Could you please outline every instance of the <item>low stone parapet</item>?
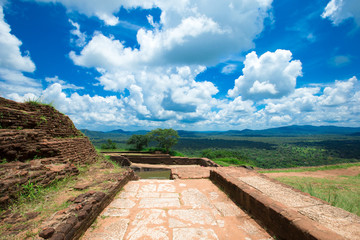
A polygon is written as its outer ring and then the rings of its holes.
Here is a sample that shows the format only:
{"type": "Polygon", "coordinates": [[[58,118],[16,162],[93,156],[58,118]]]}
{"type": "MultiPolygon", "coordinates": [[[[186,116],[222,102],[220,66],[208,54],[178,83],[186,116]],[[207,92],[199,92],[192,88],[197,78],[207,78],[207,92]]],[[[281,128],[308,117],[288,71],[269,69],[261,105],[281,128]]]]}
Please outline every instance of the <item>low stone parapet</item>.
{"type": "Polygon", "coordinates": [[[38,235],[43,239],[59,240],[70,239],[79,239],[83,233],[87,230],[96,218],[113,199],[118,192],[128,183],[128,181],[136,179],[134,172],[131,169],[119,176],[117,183],[112,186],[107,192],[107,193],[99,191],[90,191],[68,200],[72,203],[68,208],[57,212],[47,222],[43,224],[42,230],[38,235]]]}
{"type": "Polygon", "coordinates": [[[134,163],[150,164],[173,165],[199,165],[205,167],[218,167],[220,166],[211,160],[206,158],[193,158],[183,157],[171,156],[168,154],[127,154],[121,153],[119,154],[109,154],[111,159],[116,160],[114,161],[119,161],[123,164],[128,164],[128,162],[123,158],[126,158],[129,162],[134,163]]]}
{"type": "MultiPolygon", "coordinates": [[[[270,231],[280,239],[303,240],[341,240],[346,238],[336,233],[317,222],[312,220],[280,202],[275,201],[258,190],[232,176],[231,176],[224,171],[216,170],[212,170],[210,173],[210,179],[220,188],[237,204],[258,220],[270,231]]],[[[244,176],[246,176],[246,170],[242,169],[244,172],[244,176]]],[[[250,172],[249,171],[249,175],[255,174],[250,172]]]]}

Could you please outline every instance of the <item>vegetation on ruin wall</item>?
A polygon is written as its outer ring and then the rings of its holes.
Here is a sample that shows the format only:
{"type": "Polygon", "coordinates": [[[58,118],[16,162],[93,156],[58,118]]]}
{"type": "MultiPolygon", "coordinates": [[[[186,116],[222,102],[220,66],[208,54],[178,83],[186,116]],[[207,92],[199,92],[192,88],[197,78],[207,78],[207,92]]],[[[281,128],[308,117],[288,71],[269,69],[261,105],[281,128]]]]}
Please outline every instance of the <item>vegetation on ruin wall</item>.
{"type": "Polygon", "coordinates": [[[54,108],[53,103],[53,102],[48,103],[43,101],[43,98],[42,100],[39,96],[39,98],[30,98],[25,100],[25,103],[27,103],[34,106],[48,106],[54,108]]]}
{"type": "Polygon", "coordinates": [[[23,217],[23,220],[12,224],[0,224],[0,239],[37,239],[38,234],[41,229],[40,227],[42,223],[55,213],[60,210],[66,209],[71,203],[68,199],[90,191],[102,191],[106,193],[107,191],[104,187],[110,182],[115,181],[114,178],[108,177],[112,175],[117,176],[125,171],[125,170],[112,161],[101,156],[97,161],[91,164],[81,165],[83,166],[77,165],[79,172],[79,174],[75,176],[68,176],[63,179],[55,181],[46,187],[42,187],[29,182],[23,183],[24,191],[20,192],[17,200],[6,209],[0,209],[0,215],[4,213],[9,209],[12,214],[17,214],[23,217]],[[81,190],[81,189],[74,190],[74,187],[80,183],[90,183],[89,188],[81,190]],[[36,218],[27,220],[25,216],[30,212],[40,213],[36,218]],[[14,230],[14,232],[22,232],[16,236],[11,234],[13,228],[18,228],[18,230],[14,230]],[[106,161],[113,165],[113,167],[109,167],[106,161]]]}

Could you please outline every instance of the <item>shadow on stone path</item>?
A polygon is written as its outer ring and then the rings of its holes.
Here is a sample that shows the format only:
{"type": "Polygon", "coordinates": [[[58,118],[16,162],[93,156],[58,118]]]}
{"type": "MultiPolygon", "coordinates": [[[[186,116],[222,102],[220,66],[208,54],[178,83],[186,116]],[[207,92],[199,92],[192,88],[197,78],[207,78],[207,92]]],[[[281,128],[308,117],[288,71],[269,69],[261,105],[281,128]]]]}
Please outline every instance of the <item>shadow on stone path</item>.
{"type": "Polygon", "coordinates": [[[90,227],[82,238],[84,240],[97,240],[127,239],[131,240],[140,239],[168,239],[179,240],[202,239],[218,239],[257,240],[274,239],[242,210],[238,207],[221,191],[208,179],[200,179],[184,180],[178,179],[176,180],[142,180],[129,182],[113,201],[102,213],[97,219],[94,225],[90,227]]]}

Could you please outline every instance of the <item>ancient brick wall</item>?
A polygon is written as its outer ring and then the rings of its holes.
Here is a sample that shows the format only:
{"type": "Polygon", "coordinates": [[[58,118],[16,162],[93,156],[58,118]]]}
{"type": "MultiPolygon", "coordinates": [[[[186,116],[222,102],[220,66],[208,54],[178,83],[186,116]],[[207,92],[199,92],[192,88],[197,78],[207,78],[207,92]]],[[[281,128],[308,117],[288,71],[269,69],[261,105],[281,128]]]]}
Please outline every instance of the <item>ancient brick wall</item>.
{"type": "Polygon", "coordinates": [[[2,98],[0,98],[0,203],[0,207],[5,207],[11,200],[16,199],[18,195],[22,190],[24,185],[31,183],[43,186],[49,185],[55,180],[64,178],[64,177],[78,174],[78,169],[75,167],[94,162],[97,157],[97,153],[87,137],[84,137],[75,127],[70,118],[62,114],[52,107],[47,105],[24,103],[17,103],[13,101],[2,98]]]}
{"type": "Polygon", "coordinates": [[[0,128],[5,129],[15,129],[19,130],[26,129],[33,129],[42,130],[46,132],[47,136],[52,137],[69,137],[80,136],[82,135],[79,130],[76,129],[73,123],[69,117],[61,113],[54,108],[48,105],[37,104],[31,103],[19,103],[9,100],[0,97],[0,128]]]}

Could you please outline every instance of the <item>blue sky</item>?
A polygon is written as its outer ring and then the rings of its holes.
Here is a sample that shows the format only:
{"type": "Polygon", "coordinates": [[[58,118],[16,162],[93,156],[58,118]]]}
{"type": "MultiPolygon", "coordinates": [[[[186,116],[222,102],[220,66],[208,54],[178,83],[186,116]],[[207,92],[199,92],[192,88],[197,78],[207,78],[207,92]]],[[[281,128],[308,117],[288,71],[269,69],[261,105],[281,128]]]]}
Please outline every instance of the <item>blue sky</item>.
{"type": "Polygon", "coordinates": [[[85,0],[0,0],[0,96],[19,101],[37,99],[54,105],[60,111],[70,116],[78,128],[97,130],[123,129],[128,130],[162,128],[172,127],[176,129],[197,130],[260,129],[297,124],[352,126],[360,127],[360,86],[359,82],[360,50],[360,2],[356,0],[295,0],[291,1],[263,0],[250,1],[174,0],[109,0],[105,1],[85,0]]]}

